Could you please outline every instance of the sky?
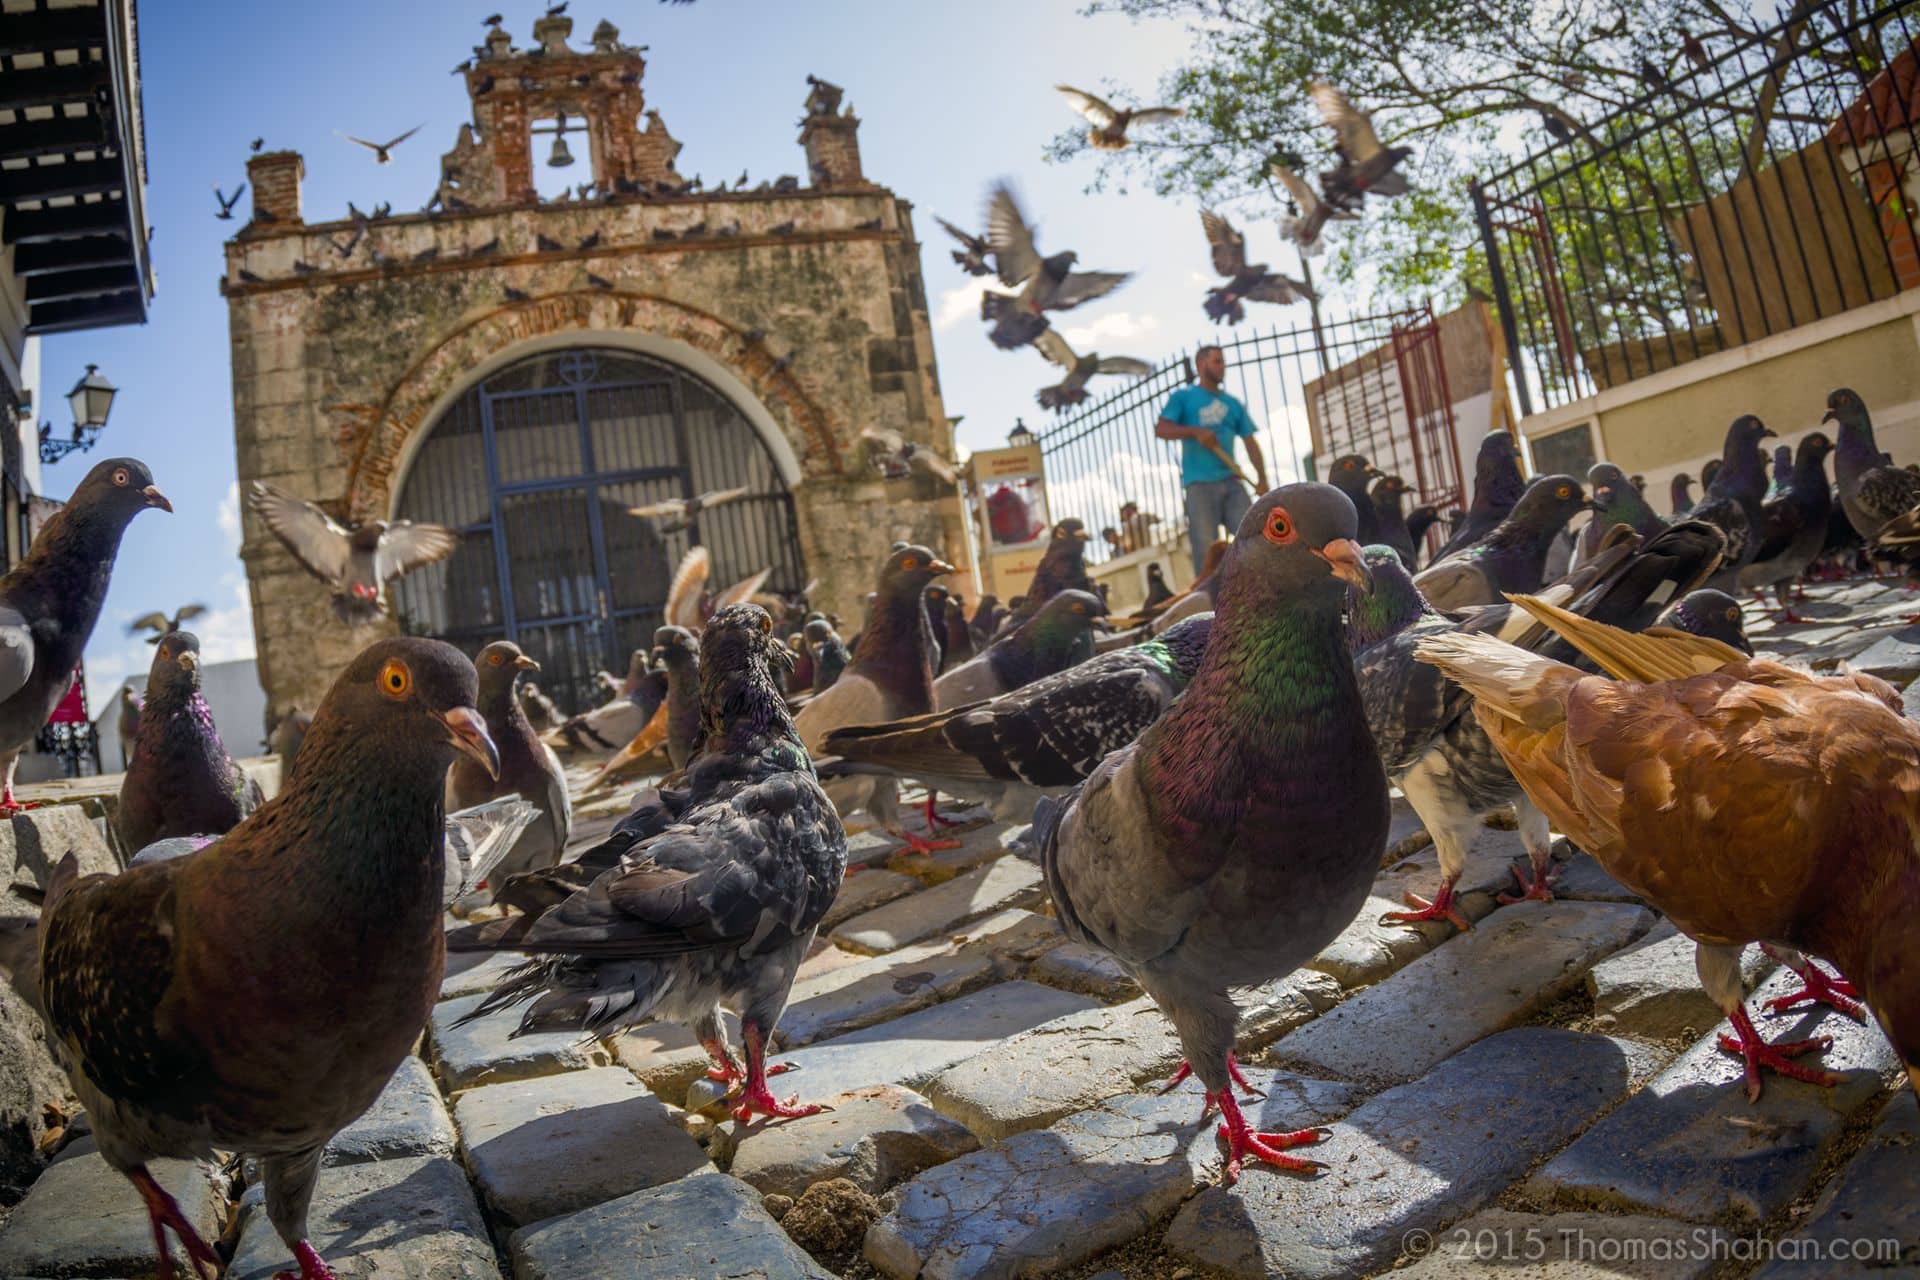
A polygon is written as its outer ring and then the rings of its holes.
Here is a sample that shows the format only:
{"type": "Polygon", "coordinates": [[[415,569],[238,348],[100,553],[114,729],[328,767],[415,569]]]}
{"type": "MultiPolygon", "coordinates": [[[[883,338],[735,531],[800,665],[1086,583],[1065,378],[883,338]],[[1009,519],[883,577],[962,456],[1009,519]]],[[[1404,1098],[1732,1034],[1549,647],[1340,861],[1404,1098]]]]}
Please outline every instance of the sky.
{"type": "MultiPolygon", "coordinates": [[[[1069,342],[1161,362],[1212,332],[1199,304],[1211,273],[1194,200],[1160,198],[1145,190],[1085,194],[1094,160],[1046,163],[1044,143],[1077,119],[1051,87],[1060,80],[1095,91],[1122,84],[1146,94],[1192,44],[1180,25],[1081,14],[1079,0],[808,0],[701,0],[685,6],[645,0],[573,0],[574,46],[605,16],[629,45],[649,45],[645,95],[683,145],[679,170],[716,179],[805,173],[796,127],[810,72],[843,86],[858,116],[865,173],[914,204],[943,393],[963,450],[999,446],[1017,416],[1046,429],[1032,393],[1055,378],[1037,354],[993,349],[978,323],[978,284],[952,265],[933,213],[977,228],[989,183],[1010,178],[1038,226],[1041,251],[1076,248],[1082,268],[1135,270],[1137,276],[1114,295],[1060,318],[1069,342]]],[[[140,47],[156,289],[148,324],[45,338],[41,411],[62,434],[69,425],[64,396],[90,361],[121,389],[99,447],[44,469],[43,492],[62,498],[101,456],[135,455],[148,463],[176,513],[144,512],[130,529],[86,660],[94,709],[126,675],[145,671],[153,649],[125,632],[131,617],[197,600],[211,610],[193,625],[209,662],[252,656],[253,640],[241,561],[226,306],[218,291],[223,241],[243,224],[216,220],[213,188],[240,184],[251,138],[305,155],[304,214],[310,222],[345,216],[347,202],[415,210],[427,201],[469,103],[453,68],[483,36],[486,4],[339,0],[323,5],[262,5],[253,0],[140,5],[140,47]],[[424,124],[385,167],[334,131],[382,140],[424,124]]],[[[1253,257],[1285,262],[1272,221],[1242,219],[1253,257]]],[[[522,47],[544,5],[507,0],[504,24],[522,47]]]]}

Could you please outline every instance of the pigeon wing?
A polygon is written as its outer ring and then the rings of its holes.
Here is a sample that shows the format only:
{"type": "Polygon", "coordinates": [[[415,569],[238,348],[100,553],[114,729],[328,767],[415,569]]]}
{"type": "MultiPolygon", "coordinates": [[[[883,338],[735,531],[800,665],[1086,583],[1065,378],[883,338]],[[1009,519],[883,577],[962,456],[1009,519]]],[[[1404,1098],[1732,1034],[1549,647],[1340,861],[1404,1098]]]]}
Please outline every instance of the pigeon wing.
{"type": "Polygon", "coordinates": [[[350,544],[347,531],[313,504],[300,500],[264,482],[255,481],[249,494],[249,504],[269,528],[312,573],[329,583],[340,584],[349,568],[350,544]]]}
{"type": "Polygon", "coordinates": [[[164,612],[154,611],[140,617],[129,623],[128,628],[129,634],[136,634],[143,630],[152,630],[164,633],[169,627],[171,620],[164,612]]]}
{"type": "Polygon", "coordinates": [[[987,240],[994,253],[998,277],[1007,287],[1017,287],[1033,275],[1040,265],[1040,259],[1030,230],[1010,190],[1001,184],[995,187],[990,197],[987,212],[987,240]]]}
{"type": "Polygon", "coordinates": [[[643,518],[656,518],[677,517],[685,514],[687,503],[684,498],[669,498],[658,502],[629,508],[628,514],[643,518]]]}
{"type": "Polygon", "coordinates": [[[374,566],[378,584],[412,570],[446,558],[457,546],[457,537],[452,530],[442,525],[398,520],[382,533],[375,553],[374,566]]]}
{"type": "Polygon", "coordinates": [[[1072,272],[1067,275],[1054,292],[1048,304],[1048,309],[1059,310],[1069,309],[1109,293],[1131,278],[1131,272],[1072,272]]]}
{"type": "Polygon", "coordinates": [[[1147,362],[1137,358],[1121,356],[1099,358],[1095,368],[1096,372],[1102,374],[1142,377],[1150,375],[1153,371],[1153,366],[1147,362]]]}
{"type": "Polygon", "coordinates": [[[1119,113],[1101,98],[1066,85],[1062,84],[1054,86],[1068,101],[1077,112],[1096,127],[1105,128],[1114,123],[1119,113]]]}
{"type": "Polygon", "coordinates": [[[1078,357],[1064,338],[1056,331],[1049,328],[1041,333],[1035,340],[1033,344],[1043,357],[1052,363],[1070,371],[1074,368],[1078,361],[1078,357]]]}
{"type": "Polygon", "coordinates": [[[1204,230],[1210,245],[1213,266],[1218,274],[1229,277],[1238,275],[1245,265],[1245,252],[1244,237],[1223,217],[1211,210],[1202,209],[1201,216],[1204,230]]]}
{"type": "Polygon", "coordinates": [[[964,231],[945,219],[935,215],[935,222],[951,236],[962,244],[972,253],[983,254],[990,248],[984,239],[964,231]]]}
{"type": "Polygon", "coordinates": [[[1184,117],[1187,113],[1184,107],[1153,107],[1140,109],[1132,112],[1132,123],[1157,124],[1184,117]]]}
{"type": "Polygon", "coordinates": [[[1920,475],[1895,467],[1877,467],[1868,470],[1861,476],[1855,499],[1859,506],[1880,524],[1904,515],[1920,504],[1920,475]]]}
{"type": "Polygon", "coordinates": [[[0,604],[0,701],[10,698],[27,684],[36,663],[36,652],[30,622],[24,614],[8,605],[0,604]]]}
{"type": "Polygon", "coordinates": [[[1311,97],[1324,123],[1335,131],[1343,151],[1352,163],[1363,164],[1383,149],[1368,117],[1352,106],[1349,100],[1330,82],[1315,82],[1311,90],[1311,97]]]}
{"type": "Polygon", "coordinates": [[[711,572],[711,555],[704,546],[695,546],[687,551],[675,572],[662,613],[665,623],[698,630],[702,624],[699,607],[699,598],[711,572]]]}
{"type": "Polygon", "coordinates": [[[1302,283],[1275,273],[1269,273],[1243,295],[1248,300],[1287,304],[1314,297],[1312,292],[1302,283]]]}

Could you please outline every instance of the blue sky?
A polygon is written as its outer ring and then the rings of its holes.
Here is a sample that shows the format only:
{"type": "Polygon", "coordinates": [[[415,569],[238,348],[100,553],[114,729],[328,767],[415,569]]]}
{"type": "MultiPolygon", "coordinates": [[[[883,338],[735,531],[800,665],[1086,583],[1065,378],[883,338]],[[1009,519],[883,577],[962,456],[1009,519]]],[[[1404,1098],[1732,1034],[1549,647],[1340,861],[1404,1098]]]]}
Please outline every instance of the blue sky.
{"type": "MultiPolygon", "coordinates": [[[[1084,195],[1091,159],[1060,167],[1041,159],[1044,141],[1075,120],[1051,84],[1152,86],[1190,44],[1181,27],[1081,15],[1071,0],[979,0],[941,4],[870,0],[702,0],[686,7],[645,0],[573,0],[576,45],[603,15],[620,27],[625,43],[650,45],[645,91],[684,146],[680,170],[713,178],[805,172],[795,127],[810,71],[843,86],[859,116],[866,173],[914,203],[947,412],[964,416],[962,448],[997,446],[1017,414],[1044,428],[1032,392],[1053,378],[1036,353],[994,350],[978,325],[975,286],[951,264],[932,213],[976,225],[989,181],[1013,178],[1041,229],[1041,249],[1077,248],[1083,266],[1139,272],[1121,291],[1064,319],[1068,337],[1156,361],[1209,332],[1199,304],[1209,266],[1193,200],[1164,200],[1144,191],[1084,195]]],[[[417,209],[434,189],[439,158],[468,114],[462,83],[448,72],[482,36],[486,4],[341,0],[321,6],[199,1],[141,6],[141,49],[157,291],[147,326],[52,337],[44,342],[42,407],[65,430],[64,393],[90,361],[122,388],[100,448],[44,470],[43,490],[62,498],[99,456],[128,453],[146,460],[177,512],[143,514],[130,530],[87,661],[95,705],[128,672],[143,671],[153,650],[124,634],[127,619],[198,599],[214,610],[196,626],[212,661],[253,653],[238,540],[226,307],[217,290],[224,239],[241,223],[216,221],[212,187],[238,185],[253,136],[306,155],[305,216],[315,221],[344,216],[347,201],[417,209]],[[382,168],[333,130],[384,140],[422,122],[426,126],[382,168]]],[[[1241,219],[1255,255],[1287,263],[1271,222],[1241,219]]],[[[525,46],[542,6],[515,1],[501,10],[517,43],[525,46]]]]}

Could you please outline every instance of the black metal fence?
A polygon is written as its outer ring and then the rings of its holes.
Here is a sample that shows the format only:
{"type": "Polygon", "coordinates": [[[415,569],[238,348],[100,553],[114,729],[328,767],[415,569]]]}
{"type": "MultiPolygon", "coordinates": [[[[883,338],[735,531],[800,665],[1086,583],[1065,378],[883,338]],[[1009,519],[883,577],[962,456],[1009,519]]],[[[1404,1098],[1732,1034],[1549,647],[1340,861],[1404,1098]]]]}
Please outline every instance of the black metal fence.
{"type": "Polygon", "coordinates": [[[1909,170],[1920,162],[1920,54],[1916,53],[1913,3],[1801,2],[1780,23],[1754,36],[1711,43],[1643,95],[1604,119],[1562,125],[1569,136],[1472,188],[1522,414],[1544,409],[1892,295],[1919,282],[1909,170]]]}

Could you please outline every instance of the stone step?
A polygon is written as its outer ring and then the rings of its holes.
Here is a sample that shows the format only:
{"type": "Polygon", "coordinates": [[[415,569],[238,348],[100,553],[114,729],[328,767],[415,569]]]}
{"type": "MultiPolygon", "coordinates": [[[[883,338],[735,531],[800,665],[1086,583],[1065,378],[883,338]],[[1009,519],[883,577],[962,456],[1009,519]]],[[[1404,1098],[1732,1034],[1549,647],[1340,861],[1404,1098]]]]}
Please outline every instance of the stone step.
{"type": "Polygon", "coordinates": [[[1390,978],[1355,995],[1273,1046],[1276,1059],[1307,1071],[1378,1083],[1396,1083],[1414,1078],[1475,1040],[1515,1025],[1578,983],[1593,963],[1630,942],[1653,923],[1651,912],[1625,904],[1529,901],[1501,909],[1476,928],[1411,963],[1390,978]]]}
{"type": "Polygon", "coordinates": [[[847,920],[831,936],[839,946],[865,954],[881,954],[939,934],[953,932],[963,921],[1039,900],[1043,875],[1038,867],[1017,858],[1005,857],[935,886],[847,920]]]}
{"type": "Polygon", "coordinates": [[[1520,1280],[1526,1276],[1563,1280],[1697,1280],[1715,1270],[1720,1259],[1732,1256],[1733,1242],[1723,1232],[1650,1216],[1617,1216],[1594,1213],[1529,1214],[1491,1208],[1436,1232],[1415,1235],[1408,1241],[1411,1264],[1392,1271],[1397,1280],[1477,1280],[1492,1275],[1520,1280]]]}
{"type": "MultiPolygon", "coordinates": [[[[1649,1040],[1695,1039],[1722,1020],[1719,1009],[1700,984],[1695,964],[1695,944],[1662,919],[1642,940],[1597,964],[1587,975],[1587,988],[1592,997],[1597,1028],[1610,1034],[1622,1034],[1649,1040]]],[[[1748,947],[1742,957],[1743,984],[1750,989],[1777,966],[1759,947],[1748,947]]]]}
{"type": "Polygon", "coordinates": [[[869,869],[846,878],[819,926],[821,936],[829,936],[843,922],[920,889],[923,883],[914,877],[883,869],[869,869]]]}
{"type": "Polygon", "coordinates": [[[740,1181],[715,1172],[629,1195],[571,1215],[551,1219],[514,1232],[508,1249],[515,1280],[606,1280],[648,1277],[736,1277],[743,1280],[834,1280],[832,1275],[792,1242],[761,1206],[761,1194],[740,1181]]]}
{"type": "Polygon", "coordinates": [[[992,957],[980,951],[959,952],[944,941],[936,944],[907,947],[887,955],[871,957],[794,986],[778,1027],[780,1046],[796,1048],[837,1036],[950,999],[993,982],[996,973],[992,957]]]}
{"type": "MultiPolygon", "coordinates": [[[[308,1240],[343,1280],[406,1280],[428,1276],[450,1280],[496,1280],[500,1274],[478,1203],[457,1160],[442,1156],[381,1159],[321,1171],[310,1209],[308,1240]]],[[[292,1266],[291,1251],[274,1230],[256,1188],[243,1203],[244,1218],[235,1254],[225,1274],[231,1280],[267,1280],[292,1266]]]]}
{"type": "MultiPolygon", "coordinates": [[[[0,1230],[0,1277],[147,1276],[153,1274],[157,1257],[144,1206],[130,1180],[107,1165],[88,1137],[70,1147],[36,1179],[0,1230]]],[[[210,1179],[209,1167],[190,1161],[156,1160],[147,1166],[158,1182],[172,1194],[204,1240],[213,1244],[219,1236],[226,1203],[210,1179]]],[[[171,1255],[187,1275],[187,1254],[174,1242],[171,1255]]]]}
{"type": "Polygon", "coordinates": [[[531,1080],[485,1086],[464,1092],[455,1100],[454,1115],[467,1165],[498,1224],[508,1230],[612,1200],[710,1167],[705,1152],[685,1131],[682,1116],[646,1090],[629,1072],[619,1068],[594,1068],[531,1080]]]}
{"type": "MultiPolygon", "coordinates": [[[[1636,1078],[1650,1069],[1645,1049],[1627,1042],[1546,1027],[1525,1027],[1499,1033],[1455,1054],[1418,1081],[1382,1093],[1333,1125],[1332,1136],[1305,1153],[1328,1167],[1319,1178],[1250,1166],[1235,1187],[1211,1187],[1185,1203],[1169,1228],[1165,1243],[1172,1254],[1241,1277],[1289,1276],[1290,1280],[1330,1280],[1370,1273],[1393,1261],[1410,1231],[1437,1233],[1443,1225],[1485,1206],[1541,1156],[1557,1148],[1627,1094],[1636,1078]]],[[[1291,1128],[1291,1117],[1274,1117],[1291,1128]]]]}
{"type": "MultiPolygon", "coordinates": [[[[1054,1274],[1143,1233],[1219,1170],[1221,1159],[1212,1121],[1201,1121],[1199,1090],[1191,1085],[1170,1095],[1136,1094],[1116,1097],[1068,1117],[1049,1129],[1021,1133],[1000,1144],[925,1171],[899,1188],[893,1208],[868,1231],[863,1250],[866,1260],[888,1277],[957,1280],[1054,1274]]],[[[1256,1125],[1297,1127],[1330,1122],[1352,1106],[1356,1093],[1348,1086],[1253,1068],[1248,1077],[1269,1096],[1246,1104],[1245,1112],[1256,1125]]]]}
{"type": "MultiPolygon", "coordinates": [[[[1526,1189],[1545,1204],[1627,1211],[1652,1211],[1702,1222],[1765,1222],[1799,1195],[1850,1118],[1882,1094],[1882,1077],[1897,1061],[1877,1025],[1864,1026],[1824,1007],[1808,1017],[1760,1017],[1762,1034],[1769,1040],[1796,1040],[1818,1034],[1833,1036],[1833,1047],[1800,1060],[1842,1074],[1843,1082],[1831,1090],[1763,1073],[1763,1094],[1757,1106],[1746,1101],[1739,1059],[1718,1049],[1711,1031],[1649,1084],[1530,1179],[1526,1189]]],[[[1798,987],[1798,979],[1784,969],[1759,987],[1747,1006],[1798,987]]]]}
{"type": "Polygon", "coordinates": [[[1774,1259],[1757,1272],[1754,1280],[1816,1280],[1852,1276],[1882,1280],[1920,1275],[1920,1157],[1920,1110],[1912,1089],[1902,1088],[1888,1101],[1871,1136],[1824,1192],[1802,1227],[1778,1241],[1774,1259]]]}
{"type": "Polygon", "coordinates": [[[575,1030],[540,1032],[514,1037],[527,1006],[504,1009],[462,1026],[459,1020],[480,1005],[485,997],[473,995],[440,1001],[429,1017],[428,1036],[437,1076],[448,1092],[608,1064],[612,1057],[600,1041],[575,1030]]]}
{"type": "Polygon", "coordinates": [[[822,1100],[833,1110],[776,1124],[722,1125],[716,1130],[708,1152],[723,1169],[765,1194],[783,1194],[797,1199],[814,1183],[846,1177],[869,1194],[878,1195],[911,1175],[979,1149],[979,1141],[963,1126],[937,1113],[920,1094],[891,1085],[855,1090],[822,1100]]]}
{"type": "Polygon", "coordinates": [[[455,1149],[457,1138],[452,1121],[430,1071],[420,1058],[407,1057],[369,1110],[329,1141],[322,1160],[329,1166],[405,1157],[450,1155],[455,1149]]]}

